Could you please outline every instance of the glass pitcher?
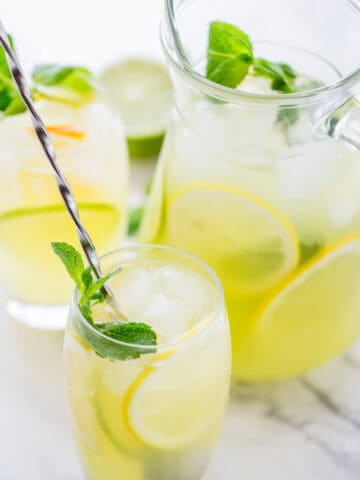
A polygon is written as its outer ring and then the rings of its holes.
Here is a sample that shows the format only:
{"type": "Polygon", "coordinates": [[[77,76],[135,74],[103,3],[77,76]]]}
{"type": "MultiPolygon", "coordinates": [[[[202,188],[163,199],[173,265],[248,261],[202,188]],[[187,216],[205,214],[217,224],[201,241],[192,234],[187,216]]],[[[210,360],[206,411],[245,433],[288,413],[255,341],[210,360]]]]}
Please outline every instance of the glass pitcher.
{"type": "Polygon", "coordinates": [[[185,249],[201,257],[213,267],[222,280],[231,320],[233,348],[233,377],[249,380],[267,380],[299,374],[344,351],[360,334],[360,105],[356,99],[360,78],[360,1],[260,0],[166,0],[166,16],[162,30],[162,41],[175,88],[175,106],[173,118],[158,166],[142,229],[142,241],[168,244],[185,249]],[[290,94],[246,92],[217,85],[204,78],[209,23],[214,19],[231,23],[249,33],[257,56],[287,63],[310,79],[300,92],[290,94]]]}

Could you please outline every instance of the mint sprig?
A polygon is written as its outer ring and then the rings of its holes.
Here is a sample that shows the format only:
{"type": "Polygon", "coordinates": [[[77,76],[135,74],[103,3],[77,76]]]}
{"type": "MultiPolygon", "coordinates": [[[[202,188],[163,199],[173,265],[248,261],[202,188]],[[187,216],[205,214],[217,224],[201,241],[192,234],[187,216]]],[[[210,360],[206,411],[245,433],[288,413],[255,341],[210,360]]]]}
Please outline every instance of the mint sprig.
{"type": "Polygon", "coordinates": [[[264,77],[270,80],[272,89],[284,93],[293,93],[293,83],[296,77],[296,74],[290,65],[283,63],[278,63],[267,60],[263,58],[254,58],[253,45],[249,37],[246,33],[235,26],[224,22],[215,21],[210,23],[208,49],[208,60],[207,65],[206,78],[214,82],[227,87],[234,88],[238,87],[247,75],[260,76],[264,77]]]}
{"type": "Polygon", "coordinates": [[[122,270],[121,267],[118,268],[99,279],[94,279],[91,271],[89,267],[85,267],[81,254],[72,246],[64,242],[53,242],[52,247],[54,252],[61,260],[70,276],[75,283],[80,294],[78,301],[79,308],[83,316],[92,327],[102,334],[112,339],[125,343],[133,344],[128,346],[124,345],[115,344],[104,339],[96,335],[84,327],[78,322],[77,327],[81,335],[94,349],[99,356],[112,359],[125,360],[138,358],[143,354],[156,352],[155,348],[145,350],[134,345],[149,346],[155,346],[157,343],[157,336],[150,326],[142,323],[130,322],[119,322],[95,323],[93,318],[92,311],[94,306],[105,301],[106,295],[103,287],[107,281],[122,270]]]}
{"type": "MultiPolygon", "coordinates": [[[[55,64],[44,64],[35,66],[32,75],[32,82],[31,90],[33,98],[42,97],[52,99],[65,103],[79,105],[87,102],[93,93],[94,89],[93,82],[93,77],[90,71],[84,67],[74,66],[63,66],[55,64]]],[[[26,108],[17,89],[8,66],[4,49],[0,45],[0,112],[6,116],[26,112],[26,108]]],[[[15,51],[14,43],[12,37],[8,35],[10,46],[15,51]]]]}
{"type": "Polygon", "coordinates": [[[230,24],[216,21],[210,23],[207,69],[206,77],[216,83],[235,89],[246,76],[253,61],[253,57],[252,44],[247,34],[235,26],[230,24]]]}

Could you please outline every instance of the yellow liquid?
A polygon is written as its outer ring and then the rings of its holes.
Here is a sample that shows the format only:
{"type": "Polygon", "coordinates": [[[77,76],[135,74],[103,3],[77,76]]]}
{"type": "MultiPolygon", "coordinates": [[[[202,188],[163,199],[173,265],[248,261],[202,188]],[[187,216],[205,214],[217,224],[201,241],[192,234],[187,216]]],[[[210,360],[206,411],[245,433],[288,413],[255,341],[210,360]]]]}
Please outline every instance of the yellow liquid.
{"type": "Polygon", "coordinates": [[[167,244],[188,250],[206,261],[219,276],[224,288],[231,326],[233,355],[233,376],[240,379],[253,380],[270,380],[299,374],[344,351],[360,334],[360,188],[359,155],[329,141],[310,143],[302,153],[286,158],[288,151],[281,132],[272,132],[274,119],[268,119],[269,124],[255,128],[254,118],[249,120],[220,105],[215,107],[220,113],[206,119],[206,113],[194,113],[194,118],[180,121],[169,134],[155,178],[143,225],[142,241],[167,244]],[[217,119],[234,128],[242,121],[253,137],[262,136],[254,154],[240,148],[226,150],[226,141],[235,141],[230,130],[225,129],[226,140],[210,129],[217,119]],[[200,126],[206,130],[202,139],[199,133],[200,126]]]}
{"type": "MultiPolygon", "coordinates": [[[[125,261],[124,269],[112,282],[112,290],[117,292],[117,279],[122,283],[119,287],[121,294],[115,293],[124,308],[135,322],[142,318],[147,323],[158,322],[155,330],[161,338],[161,325],[168,335],[173,335],[176,329],[186,327],[186,332],[181,335],[184,341],[151,354],[142,355],[139,359],[124,361],[117,360],[113,361],[99,356],[81,339],[70,319],[65,338],[65,360],[68,396],[76,442],[88,480],[117,480],[121,478],[129,480],[198,480],[204,477],[222,421],[228,396],[230,372],[230,344],[228,326],[222,311],[216,319],[213,310],[211,316],[192,327],[188,322],[192,320],[197,307],[187,302],[199,284],[195,281],[185,295],[168,292],[168,287],[177,274],[170,273],[165,284],[161,284],[161,270],[153,275],[149,285],[149,270],[134,273],[125,261]],[[139,305],[135,293],[140,291],[143,304],[139,305]],[[133,283],[128,289],[128,280],[133,283]]],[[[212,305],[212,297],[206,297],[203,306],[212,305]]],[[[176,279],[172,285],[176,288],[176,279]]]]}
{"type": "MultiPolygon", "coordinates": [[[[68,302],[73,289],[73,282],[65,276],[63,267],[54,254],[51,248],[51,244],[54,240],[67,242],[81,249],[72,221],[63,205],[57,204],[44,207],[20,209],[0,215],[0,248],[1,276],[4,283],[12,294],[26,302],[48,304],[59,304],[68,302]]],[[[105,252],[117,244],[120,230],[121,214],[115,206],[109,204],[95,203],[79,204],[80,215],[85,226],[90,232],[99,252],[105,252]]]]}
{"type": "MultiPolygon", "coordinates": [[[[51,169],[37,141],[26,113],[3,119],[0,123],[0,141],[4,147],[0,155],[3,167],[0,183],[0,278],[3,286],[13,298],[22,302],[47,305],[68,303],[74,287],[51,249],[51,242],[63,240],[79,247],[75,227],[64,207],[51,169]]],[[[38,101],[37,107],[52,137],[60,166],[69,182],[79,206],[82,221],[89,231],[100,254],[117,247],[124,233],[127,220],[125,204],[127,191],[127,159],[124,140],[110,109],[97,98],[82,107],[73,107],[53,101],[38,101]]]]}

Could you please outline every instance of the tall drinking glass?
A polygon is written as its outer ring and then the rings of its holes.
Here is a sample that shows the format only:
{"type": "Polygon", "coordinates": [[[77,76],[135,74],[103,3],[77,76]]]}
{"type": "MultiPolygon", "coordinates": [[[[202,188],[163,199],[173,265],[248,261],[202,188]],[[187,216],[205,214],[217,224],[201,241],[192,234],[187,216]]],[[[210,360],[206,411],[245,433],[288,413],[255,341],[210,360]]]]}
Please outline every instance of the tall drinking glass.
{"type": "MultiPolygon", "coordinates": [[[[230,373],[230,342],[228,325],[221,286],[216,276],[203,262],[184,252],[173,248],[156,246],[138,246],[120,249],[104,256],[101,261],[104,272],[111,271],[121,265],[122,271],[108,283],[130,321],[150,324],[159,337],[157,347],[124,343],[102,335],[84,319],[77,305],[77,291],[71,308],[65,340],[65,356],[67,388],[74,433],[79,453],[88,479],[97,480],[198,480],[204,478],[222,421],[228,396],[230,373]],[[127,353],[128,360],[121,359],[119,352],[127,353]],[[118,352],[115,359],[108,357],[118,352]]],[[[106,317],[106,307],[100,306],[94,314],[96,323],[106,317]]]]}
{"type": "Polygon", "coordinates": [[[164,243],[183,248],[199,256],[213,267],[223,284],[232,328],[234,377],[252,380],[274,379],[301,373],[345,350],[360,335],[360,104],[356,97],[360,79],[360,4],[358,0],[319,1],[255,0],[166,0],[167,14],[162,26],[162,41],[175,89],[175,110],[153,186],[142,231],[142,239],[147,242],[164,243]],[[214,20],[229,22],[249,33],[257,56],[289,64],[307,80],[295,94],[253,92],[231,89],[204,79],[209,25],[214,20]]]}
{"type": "MultiPolygon", "coordinates": [[[[46,329],[65,328],[67,304],[72,292],[72,282],[64,277],[62,267],[51,250],[50,241],[59,240],[78,245],[76,233],[60,196],[50,167],[39,144],[27,112],[4,117],[0,121],[1,162],[0,197],[0,275],[1,283],[8,293],[7,309],[12,316],[31,327],[46,329]]],[[[57,153],[60,167],[68,179],[78,203],[82,221],[91,233],[100,253],[118,246],[126,225],[126,202],[128,178],[127,168],[127,153],[121,124],[106,96],[96,86],[90,99],[80,106],[48,98],[38,98],[36,106],[50,133],[57,153]]]]}

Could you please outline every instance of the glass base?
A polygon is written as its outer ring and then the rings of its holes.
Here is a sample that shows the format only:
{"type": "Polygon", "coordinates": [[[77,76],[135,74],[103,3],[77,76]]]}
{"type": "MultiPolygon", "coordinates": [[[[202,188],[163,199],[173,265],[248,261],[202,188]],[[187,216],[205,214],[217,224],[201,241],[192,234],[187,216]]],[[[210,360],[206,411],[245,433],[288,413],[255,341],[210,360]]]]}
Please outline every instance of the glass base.
{"type": "Polygon", "coordinates": [[[66,325],[69,309],[69,305],[44,305],[23,303],[15,300],[9,300],[6,304],[6,309],[9,315],[20,323],[32,328],[41,330],[58,331],[64,330],[66,325]]]}

